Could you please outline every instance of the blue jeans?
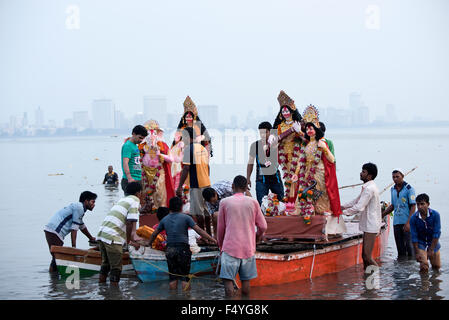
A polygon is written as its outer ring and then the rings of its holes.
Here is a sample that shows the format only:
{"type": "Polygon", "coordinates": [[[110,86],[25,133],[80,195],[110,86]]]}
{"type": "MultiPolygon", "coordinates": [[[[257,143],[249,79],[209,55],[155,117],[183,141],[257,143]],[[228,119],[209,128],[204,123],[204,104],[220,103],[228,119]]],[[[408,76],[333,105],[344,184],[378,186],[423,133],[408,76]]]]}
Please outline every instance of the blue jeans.
{"type": "Polygon", "coordinates": [[[256,194],[257,200],[259,204],[260,205],[264,196],[268,195],[268,194],[271,189],[271,192],[277,194],[279,200],[282,200],[284,197],[284,187],[282,183],[283,182],[268,183],[264,183],[260,181],[256,181],[256,194]]]}

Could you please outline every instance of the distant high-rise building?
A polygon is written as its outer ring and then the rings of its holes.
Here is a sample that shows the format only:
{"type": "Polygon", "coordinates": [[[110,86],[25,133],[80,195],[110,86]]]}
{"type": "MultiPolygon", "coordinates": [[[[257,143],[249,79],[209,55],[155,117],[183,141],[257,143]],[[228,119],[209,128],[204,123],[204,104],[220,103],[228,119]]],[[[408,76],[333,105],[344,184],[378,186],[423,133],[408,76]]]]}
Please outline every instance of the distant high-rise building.
{"type": "Polygon", "coordinates": [[[135,114],[132,121],[133,121],[133,123],[131,127],[133,128],[137,125],[143,125],[147,120],[144,115],[143,112],[137,112],[139,113],[135,114]]]}
{"type": "Polygon", "coordinates": [[[96,99],[98,100],[93,100],[92,105],[92,111],[93,129],[113,129],[115,126],[115,106],[112,100],[108,99],[96,99]]]}
{"type": "Polygon", "coordinates": [[[398,118],[396,112],[395,106],[392,104],[387,104],[385,110],[387,122],[397,122],[398,120],[398,118]]]}
{"type": "Polygon", "coordinates": [[[363,103],[361,99],[361,94],[356,92],[352,92],[349,96],[349,105],[350,109],[357,110],[355,109],[359,108],[363,106],[363,103]]]}
{"type": "Polygon", "coordinates": [[[73,112],[73,124],[72,122],[73,127],[78,129],[82,128],[87,129],[85,128],[89,128],[90,123],[88,113],[88,111],[75,111],[77,112],[73,112]]]}
{"type": "Polygon", "coordinates": [[[161,128],[167,127],[167,100],[165,96],[155,96],[149,95],[143,97],[143,116],[146,121],[152,119],[157,120],[161,128]]]}
{"type": "Polygon", "coordinates": [[[28,126],[28,119],[27,112],[24,112],[24,114],[22,120],[22,127],[24,127],[24,128],[28,126]]]}
{"type": "Polygon", "coordinates": [[[369,108],[364,106],[362,107],[360,107],[353,111],[353,121],[352,125],[355,126],[363,126],[368,125],[370,121],[370,117],[369,108]]]}
{"type": "Polygon", "coordinates": [[[64,119],[63,123],[63,127],[66,128],[72,128],[73,126],[73,119],[69,119],[71,118],[67,119],[64,119]]]}
{"type": "Polygon", "coordinates": [[[116,109],[115,118],[115,128],[118,129],[128,129],[128,121],[125,116],[123,111],[117,110],[116,109]]]}
{"type": "Polygon", "coordinates": [[[176,129],[178,125],[180,120],[179,115],[174,113],[167,113],[167,128],[176,129]]]}
{"type": "Polygon", "coordinates": [[[218,120],[219,122],[218,115],[218,106],[214,105],[199,105],[198,108],[199,116],[201,120],[207,128],[212,127],[216,127],[219,125],[218,120]]]}
{"type": "Polygon", "coordinates": [[[35,123],[36,127],[42,127],[44,124],[44,115],[43,111],[39,106],[37,110],[35,112],[35,123]]]}

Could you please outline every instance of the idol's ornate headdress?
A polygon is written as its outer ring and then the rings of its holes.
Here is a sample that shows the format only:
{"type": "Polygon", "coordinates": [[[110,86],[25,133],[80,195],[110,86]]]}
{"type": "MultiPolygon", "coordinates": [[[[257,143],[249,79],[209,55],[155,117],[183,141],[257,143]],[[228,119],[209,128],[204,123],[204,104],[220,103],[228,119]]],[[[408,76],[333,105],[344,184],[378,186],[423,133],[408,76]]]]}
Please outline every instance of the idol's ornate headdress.
{"type": "Polygon", "coordinates": [[[286,106],[290,107],[292,111],[296,111],[296,107],[293,100],[282,90],[281,90],[279,94],[277,99],[279,103],[281,108],[284,106],[286,106]]]}
{"type": "Polygon", "coordinates": [[[199,115],[198,114],[197,108],[195,104],[189,96],[187,96],[183,104],[184,106],[184,114],[187,112],[192,112],[195,118],[199,115]]]}
{"type": "Polygon", "coordinates": [[[319,114],[318,110],[315,106],[311,105],[310,105],[308,106],[307,106],[303,113],[303,119],[304,123],[312,123],[318,128],[320,128],[319,121],[319,114]]]}
{"type": "Polygon", "coordinates": [[[149,121],[145,122],[144,127],[148,130],[152,130],[163,131],[160,127],[158,122],[155,120],[147,120],[149,121]]]}

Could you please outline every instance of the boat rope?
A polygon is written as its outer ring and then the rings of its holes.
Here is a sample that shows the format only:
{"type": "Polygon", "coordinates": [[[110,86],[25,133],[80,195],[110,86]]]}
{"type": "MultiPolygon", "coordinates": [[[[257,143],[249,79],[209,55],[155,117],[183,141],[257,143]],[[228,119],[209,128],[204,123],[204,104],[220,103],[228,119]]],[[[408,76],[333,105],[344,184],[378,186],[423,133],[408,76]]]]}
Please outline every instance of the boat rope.
{"type": "Polygon", "coordinates": [[[316,250],[316,244],[314,244],[313,249],[313,258],[311,266],[311,269],[309,279],[312,279],[312,275],[313,271],[315,258],[316,250]]]}
{"type": "Polygon", "coordinates": [[[208,270],[210,269],[206,269],[198,271],[194,274],[183,275],[172,273],[168,271],[163,269],[147,260],[141,260],[145,263],[148,264],[161,271],[170,275],[181,277],[185,277],[189,278],[188,284],[185,288],[184,291],[188,290],[189,286],[190,288],[190,283],[193,278],[195,278],[203,280],[215,281],[218,282],[222,280],[218,279],[210,279],[202,277],[196,276],[197,273],[200,273],[208,270]]]}

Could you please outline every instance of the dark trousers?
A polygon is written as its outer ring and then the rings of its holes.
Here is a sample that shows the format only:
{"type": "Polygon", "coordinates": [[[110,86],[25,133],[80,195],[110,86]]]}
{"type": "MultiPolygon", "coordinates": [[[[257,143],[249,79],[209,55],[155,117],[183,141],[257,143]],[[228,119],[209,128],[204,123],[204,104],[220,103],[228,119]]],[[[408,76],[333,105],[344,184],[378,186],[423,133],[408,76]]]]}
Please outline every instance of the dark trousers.
{"type": "MultiPolygon", "coordinates": [[[[52,245],[59,246],[63,246],[63,241],[55,234],[50,232],[44,231],[47,243],[48,243],[49,249],[50,250],[52,245]]],[[[50,266],[50,271],[57,271],[57,266],[55,260],[54,254],[50,252],[52,256],[52,258],[50,266]]]]}
{"type": "Polygon", "coordinates": [[[271,192],[277,194],[279,200],[282,200],[284,197],[284,188],[282,183],[280,182],[268,183],[267,182],[263,183],[262,181],[256,181],[256,194],[257,200],[259,204],[260,205],[264,196],[268,195],[268,194],[271,189],[271,192]]]}
{"type": "Polygon", "coordinates": [[[125,196],[129,196],[128,195],[126,192],[126,188],[128,184],[128,180],[124,178],[122,178],[121,183],[121,187],[124,192],[125,196]]]}
{"type": "Polygon", "coordinates": [[[413,246],[411,240],[411,236],[410,232],[406,232],[403,230],[404,224],[397,224],[399,225],[394,225],[394,235],[398,253],[398,257],[414,257],[414,251],[413,246]]]}

